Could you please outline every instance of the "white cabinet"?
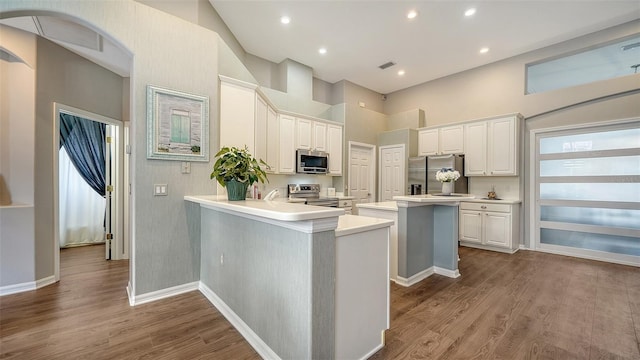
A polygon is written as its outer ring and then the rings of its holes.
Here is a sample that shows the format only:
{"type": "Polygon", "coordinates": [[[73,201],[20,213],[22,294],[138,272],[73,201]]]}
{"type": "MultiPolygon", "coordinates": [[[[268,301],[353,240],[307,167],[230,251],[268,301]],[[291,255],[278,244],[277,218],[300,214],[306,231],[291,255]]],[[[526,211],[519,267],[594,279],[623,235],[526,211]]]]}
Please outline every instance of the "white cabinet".
{"type": "Polygon", "coordinates": [[[220,104],[220,146],[237,147],[241,149],[246,146],[253,155],[255,151],[255,88],[246,87],[232,82],[221,81],[220,104]]]}
{"type": "Polygon", "coordinates": [[[329,124],[327,127],[327,151],[329,155],[329,175],[336,176],[342,175],[343,155],[343,127],[338,125],[329,124]]]}
{"type": "Polygon", "coordinates": [[[463,125],[456,125],[452,126],[449,126],[437,128],[419,130],[418,135],[418,155],[424,156],[448,154],[459,154],[464,153],[464,129],[463,125]]]}
{"type": "Polygon", "coordinates": [[[465,137],[465,176],[486,175],[487,167],[487,121],[481,121],[464,125],[465,137]]]}
{"type": "Polygon", "coordinates": [[[353,200],[351,199],[339,199],[338,202],[338,208],[340,208],[344,209],[346,215],[347,214],[352,214],[353,204],[353,200]]]}
{"type": "Polygon", "coordinates": [[[279,124],[278,120],[278,116],[276,112],[273,108],[269,107],[267,114],[267,129],[266,133],[267,143],[267,149],[265,162],[272,168],[268,172],[279,172],[280,143],[279,124]]]}
{"type": "Polygon", "coordinates": [[[268,144],[267,129],[268,104],[262,97],[256,94],[255,99],[255,147],[254,158],[261,159],[268,163],[266,159],[267,155],[268,144]]]}
{"type": "Polygon", "coordinates": [[[312,122],[312,149],[318,151],[322,151],[327,152],[327,124],[316,121],[312,122]]]}
{"type": "Polygon", "coordinates": [[[313,121],[308,119],[300,118],[295,118],[295,149],[301,149],[312,150],[313,148],[312,139],[313,121]]]}
{"type": "Polygon", "coordinates": [[[506,117],[469,123],[465,125],[464,129],[465,133],[465,176],[514,176],[518,175],[518,166],[517,166],[519,150],[518,137],[519,117],[514,115],[506,117]]]}
{"type": "Polygon", "coordinates": [[[279,115],[279,167],[279,173],[284,174],[291,174],[295,173],[295,141],[296,121],[294,117],[286,115],[279,115]]]}
{"type": "Polygon", "coordinates": [[[424,130],[419,130],[418,135],[418,155],[422,156],[437,155],[438,153],[439,140],[439,136],[438,129],[428,129],[424,130]]]}
{"type": "Polygon", "coordinates": [[[500,204],[476,202],[461,202],[459,213],[459,239],[461,245],[505,252],[512,253],[518,250],[519,246],[518,233],[519,235],[519,204],[500,204]]]}
{"type": "Polygon", "coordinates": [[[457,125],[451,126],[443,127],[439,129],[439,154],[460,154],[464,153],[464,129],[463,125],[457,125]]]}

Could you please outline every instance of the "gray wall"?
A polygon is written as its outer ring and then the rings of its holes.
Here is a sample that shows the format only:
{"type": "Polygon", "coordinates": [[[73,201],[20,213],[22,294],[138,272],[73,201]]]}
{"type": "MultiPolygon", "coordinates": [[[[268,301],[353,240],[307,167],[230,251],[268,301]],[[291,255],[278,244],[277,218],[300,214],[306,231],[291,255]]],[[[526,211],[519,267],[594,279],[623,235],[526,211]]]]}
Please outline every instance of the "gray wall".
{"type": "Polygon", "coordinates": [[[53,143],[54,137],[54,115],[53,102],[64,104],[115,119],[121,119],[122,111],[122,78],[115,74],[43,38],[38,37],[37,44],[35,143],[35,195],[34,199],[35,211],[35,249],[36,279],[41,279],[54,274],[54,202],[53,175],[57,173],[53,166],[53,154],[58,145],[53,143]]]}
{"type": "Polygon", "coordinates": [[[535,115],[581,102],[632,89],[637,89],[640,82],[640,74],[537,94],[525,95],[525,64],[565,54],[636,33],[640,24],[640,19],[626,24],[585,36],[484,66],[425,83],[389,94],[384,104],[384,113],[393,114],[416,108],[425,109],[427,126],[439,125],[518,112],[524,115],[525,119],[535,115]]]}
{"type": "MultiPolygon", "coordinates": [[[[308,234],[208,209],[202,207],[200,211],[202,236],[201,281],[219,297],[274,351],[283,359],[333,358],[334,347],[334,307],[335,246],[335,236],[333,231],[308,234]]],[[[197,218],[197,209],[189,209],[190,217],[197,218]]]]}

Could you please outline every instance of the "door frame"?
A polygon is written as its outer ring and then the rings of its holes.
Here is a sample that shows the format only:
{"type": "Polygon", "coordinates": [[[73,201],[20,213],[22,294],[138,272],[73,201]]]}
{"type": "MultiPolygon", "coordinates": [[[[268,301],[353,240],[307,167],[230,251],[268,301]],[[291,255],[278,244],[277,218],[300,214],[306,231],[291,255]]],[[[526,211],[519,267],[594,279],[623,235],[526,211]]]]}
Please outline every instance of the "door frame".
{"type": "Polygon", "coordinates": [[[115,252],[114,260],[128,258],[129,250],[129,234],[123,231],[124,198],[129,196],[127,192],[123,192],[124,188],[124,177],[128,176],[129,168],[124,166],[124,122],[63,104],[54,102],[54,109],[53,113],[54,119],[54,147],[52,153],[53,173],[53,197],[54,202],[53,206],[54,222],[53,226],[54,234],[54,273],[55,281],[60,281],[60,267],[59,204],[59,162],[60,122],[59,117],[61,112],[73,115],[111,125],[118,126],[118,135],[119,139],[116,159],[119,172],[116,177],[114,187],[119,190],[116,195],[117,199],[116,214],[116,222],[114,238],[123,238],[123,248],[115,252]]]}
{"type": "Polygon", "coordinates": [[[378,184],[379,182],[378,191],[378,199],[382,202],[383,194],[382,195],[383,190],[381,185],[382,183],[382,154],[383,150],[397,148],[402,148],[403,158],[402,172],[401,176],[403,177],[402,182],[403,195],[405,195],[405,191],[407,188],[407,175],[406,173],[408,157],[406,155],[406,147],[404,143],[399,144],[387,145],[379,147],[378,168],[378,184]]]}
{"type": "Polygon", "coordinates": [[[354,148],[359,148],[363,149],[368,150],[371,156],[370,159],[370,166],[369,183],[371,191],[372,203],[376,201],[377,188],[376,187],[376,176],[377,172],[376,165],[377,164],[376,157],[376,145],[369,144],[352,141],[348,141],[348,162],[347,185],[348,195],[350,196],[351,183],[352,179],[351,172],[351,153],[354,148]]]}

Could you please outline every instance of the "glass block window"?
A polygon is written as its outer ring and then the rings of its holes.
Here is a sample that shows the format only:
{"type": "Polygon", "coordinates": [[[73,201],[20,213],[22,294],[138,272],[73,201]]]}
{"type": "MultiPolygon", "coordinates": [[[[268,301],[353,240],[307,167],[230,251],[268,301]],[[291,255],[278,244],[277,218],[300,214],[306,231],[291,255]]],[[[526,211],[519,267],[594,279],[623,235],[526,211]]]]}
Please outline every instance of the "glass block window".
{"type": "Polygon", "coordinates": [[[536,247],[552,251],[626,263],[640,263],[640,120],[620,124],[558,131],[538,134],[536,138],[536,247]]]}

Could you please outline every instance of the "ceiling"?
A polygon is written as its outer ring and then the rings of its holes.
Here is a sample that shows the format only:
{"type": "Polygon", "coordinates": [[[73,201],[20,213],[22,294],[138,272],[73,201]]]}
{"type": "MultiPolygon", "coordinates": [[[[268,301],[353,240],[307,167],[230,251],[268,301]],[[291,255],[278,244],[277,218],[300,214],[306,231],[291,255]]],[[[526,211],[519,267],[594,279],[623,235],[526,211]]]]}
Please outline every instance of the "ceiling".
{"type": "MultiPolygon", "coordinates": [[[[249,53],[276,63],[288,58],[312,67],[315,77],[332,83],[345,79],[383,94],[389,93],[431,80],[469,69],[640,18],[640,0],[558,0],[554,1],[532,0],[480,0],[470,1],[448,0],[431,1],[309,0],[283,1],[209,0],[245,50],[249,53]],[[397,63],[383,71],[377,67],[390,61],[397,63]],[[477,10],[473,16],[465,17],[463,12],[472,7],[477,10]],[[418,15],[410,21],[405,15],[414,9],[418,15]],[[284,26],[279,20],[284,14],[292,20],[284,26]],[[480,47],[490,47],[489,53],[479,54],[480,47]],[[321,46],[328,50],[323,56],[317,52],[321,46]],[[398,75],[398,70],[405,70],[405,75],[398,75]]],[[[128,77],[131,65],[131,55],[103,36],[79,24],[55,17],[41,15],[2,19],[0,23],[41,35],[90,60],[124,77],[128,77]]]]}
{"type": "Polygon", "coordinates": [[[209,0],[245,50],[249,53],[276,63],[288,58],[311,67],[315,77],[332,83],[345,79],[383,94],[389,93],[431,80],[500,60],[640,18],[640,1],[590,0],[527,1],[523,0],[427,1],[371,1],[361,0],[339,1],[300,0],[296,1],[281,1],[209,0]],[[397,64],[381,71],[378,66],[390,61],[397,64]],[[472,7],[477,10],[473,16],[465,17],[464,12],[472,7]],[[417,11],[417,16],[409,21],[406,15],[411,10],[417,11]],[[280,22],[281,16],[288,16],[291,22],[285,25],[280,22]],[[323,56],[317,51],[324,46],[328,51],[323,56]],[[488,47],[490,52],[479,54],[481,47],[488,47]],[[405,70],[405,75],[398,75],[398,70],[405,70]]]}

